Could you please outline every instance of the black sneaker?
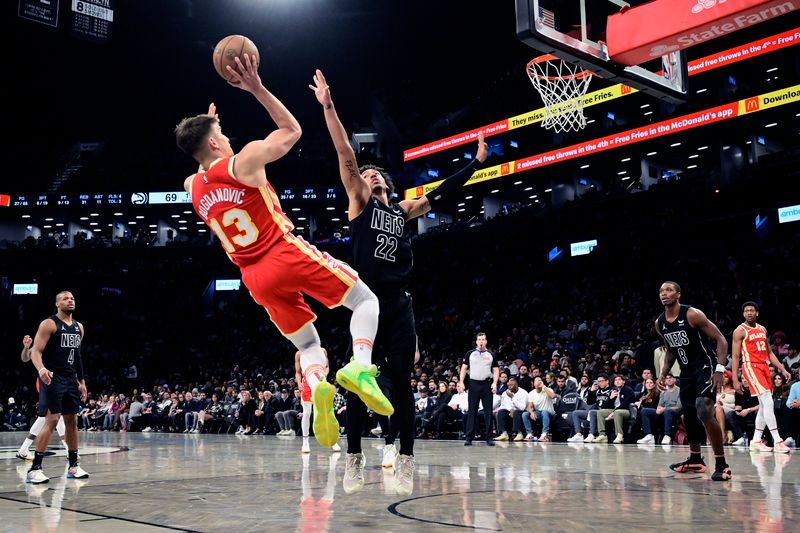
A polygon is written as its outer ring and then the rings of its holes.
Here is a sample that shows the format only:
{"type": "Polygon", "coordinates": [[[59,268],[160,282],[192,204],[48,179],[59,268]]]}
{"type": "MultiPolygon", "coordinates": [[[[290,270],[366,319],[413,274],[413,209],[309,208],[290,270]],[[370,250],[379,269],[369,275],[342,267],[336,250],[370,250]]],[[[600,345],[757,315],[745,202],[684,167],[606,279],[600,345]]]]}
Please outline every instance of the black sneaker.
{"type": "Polygon", "coordinates": [[[472,440],[468,439],[464,441],[464,446],[472,446],[472,440]]]}
{"type": "Polygon", "coordinates": [[[694,462],[690,459],[688,459],[683,462],[672,464],[668,467],[672,470],[679,473],[703,473],[707,472],[707,466],[701,458],[700,463],[694,462]]]}
{"type": "Polygon", "coordinates": [[[732,472],[729,466],[725,464],[725,467],[721,470],[717,470],[712,474],[711,479],[715,481],[726,481],[732,479],[732,472]]]}
{"type": "Polygon", "coordinates": [[[495,446],[495,443],[493,439],[489,439],[487,440],[486,441],[486,445],[489,446],[495,446]]]}

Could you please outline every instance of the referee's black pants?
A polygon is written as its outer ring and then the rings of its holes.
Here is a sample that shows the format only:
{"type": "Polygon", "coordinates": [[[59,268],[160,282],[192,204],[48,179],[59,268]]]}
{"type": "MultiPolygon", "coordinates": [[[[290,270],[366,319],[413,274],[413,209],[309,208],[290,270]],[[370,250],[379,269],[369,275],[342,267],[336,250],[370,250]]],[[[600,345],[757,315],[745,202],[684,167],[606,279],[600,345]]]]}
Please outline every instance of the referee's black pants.
{"type": "Polygon", "coordinates": [[[486,441],[491,440],[493,401],[493,394],[491,390],[491,378],[484,380],[476,380],[470,379],[468,393],[468,414],[466,432],[466,440],[470,441],[474,440],[476,420],[479,408],[479,403],[482,402],[484,413],[486,432],[486,441]]]}

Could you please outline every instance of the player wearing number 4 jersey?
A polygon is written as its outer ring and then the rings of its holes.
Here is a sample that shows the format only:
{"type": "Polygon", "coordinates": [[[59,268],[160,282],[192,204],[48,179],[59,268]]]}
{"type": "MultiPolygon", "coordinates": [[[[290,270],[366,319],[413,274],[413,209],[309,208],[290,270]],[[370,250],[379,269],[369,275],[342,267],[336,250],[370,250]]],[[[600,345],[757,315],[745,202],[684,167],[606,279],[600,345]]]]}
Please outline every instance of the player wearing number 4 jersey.
{"type": "Polygon", "coordinates": [[[690,456],[686,461],[670,465],[671,470],[682,473],[702,473],[708,471],[700,453],[701,445],[705,442],[707,434],[715,455],[715,470],[712,475],[713,481],[731,480],[732,474],[724,456],[722,431],[714,415],[715,395],[723,386],[728,343],[717,327],[698,309],[680,303],[681,288],[676,282],[668,281],[661,285],[659,295],[665,311],[655,321],[655,329],[663,339],[667,348],[662,374],[658,382],[663,391],[666,377],[677,358],[681,369],[680,382],[680,396],[690,449],[690,456]],[[716,345],[717,362],[716,366],[704,342],[703,336],[714,341],[716,345]]]}
{"type": "Polygon", "coordinates": [[[770,350],[766,328],[756,322],[759,314],[759,307],[754,301],[744,302],[742,308],[745,321],[734,330],[733,337],[732,360],[733,385],[737,392],[742,393],[742,385],[738,378],[738,369],[741,356],[742,376],[746,379],[752,396],[756,396],[759,402],[759,406],[751,449],[767,452],[774,450],[762,441],[763,429],[768,428],[773,439],[775,453],[789,453],[790,449],[783,441],[778,431],[772,394],[772,382],[769,366],[770,361],[788,380],[791,376],[770,350]]]}
{"type": "Polygon", "coordinates": [[[185,180],[184,187],[191,195],[194,209],[215,233],[231,259],[241,269],[243,281],[256,302],[265,307],[271,319],[282,333],[300,352],[303,375],[311,390],[317,416],[327,418],[329,431],[320,431],[315,435],[321,446],[332,447],[339,435],[333,412],[334,387],[325,379],[326,356],[313,323],[316,317],[304,300],[303,294],[309,295],[329,307],[343,305],[353,311],[350,326],[356,360],[346,367],[351,380],[341,385],[356,393],[377,413],[390,415],[394,410],[375,382],[376,369],[372,362],[372,347],[378,324],[378,300],[353,269],[316,248],[292,233],[293,224],[282,210],[278,199],[266,176],[265,165],[284,156],[300,138],[301,130],[295,118],[263,85],[259,76],[257,60],[245,54],[243,59],[236,58],[237,70],[228,67],[231,85],[252,93],[279,127],[264,139],[248,143],[237,155],[222,132],[214,103],[206,114],[184,119],[176,128],[177,146],[200,162],[200,171],[185,180]]]}
{"type": "MultiPolygon", "coordinates": [[[[329,86],[321,71],[317,70],[310,88],[323,108],[327,127],[338,155],[340,175],[348,195],[348,216],[353,237],[353,248],[355,265],[379,298],[381,310],[376,346],[382,381],[397,411],[390,421],[381,421],[381,426],[388,436],[383,466],[395,466],[395,492],[400,495],[408,495],[412,493],[415,462],[413,453],[415,416],[413,394],[408,385],[417,350],[417,341],[411,297],[407,291],[413,262],[411,235],[407,227],[409,221],[430,211],[432,204],[438,205],[458,194],[479,163],[486,160],[487,148],[480,133],[476,159],[459,172],[445,180],[433,193],[415,200],[405,200],[398,203],[391,203],[393,186],[390,178],[381,168],[369,165],[359,169],[356,157],[334,107],[329,86]],[[400,454],[395,455],[393,442],[395,425],[400,435],[400,454]]],[[[347,395],[348,430],[348,447],[343,486],[346,493],[353,493],[363,488],[365,459],[361,446],[361,434],[366,414],[365,405],[351,393],[347,395]]],[[[336,375],[339,382],[344,383],[340,372],[336,375]]]]}

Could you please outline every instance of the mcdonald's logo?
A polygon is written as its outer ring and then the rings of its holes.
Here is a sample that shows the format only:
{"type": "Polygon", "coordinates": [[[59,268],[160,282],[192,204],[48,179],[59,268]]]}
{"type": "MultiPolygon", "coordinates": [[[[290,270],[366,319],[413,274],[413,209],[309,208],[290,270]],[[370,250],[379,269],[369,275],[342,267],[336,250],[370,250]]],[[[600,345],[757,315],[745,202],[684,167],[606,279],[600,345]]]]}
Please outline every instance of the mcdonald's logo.
{"type": "Polygon", "coordinates": [[[424,196],[425,192],[424,191],[424,186],[418,186],[416,187],[415,196],[418,197],[424,196]]]}
{"type": "Polygon", "coordinates": [[[760,106],[759,97],[754,97],[746,99],[745,104],[745,111],[750,112],[757,111],[760,106]]]}
{"type": "Polygon", "coordinates": [[[510,163],[505,163],[501,165],[501,175],[506,175],[510,173],[510,163]]]}
{"type": "Polygon", "coordinates": [[[632,90],[631,87],[627,86],[628,85],[621,84],[620,87],[621,91],[621,95],[625,95],[630,94],[632,90]]]}

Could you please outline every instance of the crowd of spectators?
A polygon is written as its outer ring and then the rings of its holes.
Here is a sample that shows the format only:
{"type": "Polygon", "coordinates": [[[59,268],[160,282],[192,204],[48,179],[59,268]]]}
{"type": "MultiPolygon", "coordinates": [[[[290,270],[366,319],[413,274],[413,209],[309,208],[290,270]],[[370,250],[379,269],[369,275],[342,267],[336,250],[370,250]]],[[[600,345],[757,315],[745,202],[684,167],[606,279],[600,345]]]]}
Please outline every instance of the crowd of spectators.
{"type": "MultiPolygon", "coordinates": [[[[557,211],[520,210],[480,225],[414,239],[415,273],[411,284],[421,355],[408,384],[416,392],[418,435],[423,438],[458,437],[467,401],[458,386],[458,366],[478,331],[487,331],[490,348],[504,364],[494,405],[494,434],[502,440],[567,439],[660,442],[682,442],[680,407],[672,385],[662,393],[653,384],[664,358],[651,325],[661,309],[656,293],[661,282],[673,278],[684,287],[682,302],[698,306],[728,337],[741,319],[740,304],[747,299],[759,302],[773,349],[794,376],[789,384],[776,377],[776,407],[783,436],[797,438],[798,391],[800,290],[792,272],[797,272],[800,238],[780,224],[764,235],[754,231],[741,191],[732,186],[728,197],[707,189],[676,187],[625,198],[580,202],[557,211]],[[591,255],[548,262],[547,250],[581,238],[598,238],[599,245],[591,255]]],[[[9,361],[18,357],[22,335],[32,334],[40,320],[51,313],[51,295],[66,287],[77,295],[76,317],[86,326],[84,363],[92,396],[80,418],[87,431],[132,430],[264,434],[298,431],[299,413],[291,347],[246,292],[215,292],[212,279],[237,277],[238,272],[216,248],[192,248],[130,249],[17,250],[3,252],[11,278],[21,271],[40,280],[41,295],[24,299],[4,292],[0,318],[8,325],[0,334],[9,361]]],[[[0,380],[5,427],[19,428],[30,422],[35,404],[34,372],[29,364],[15,363],[0,380]]],[[[348,360],[347,312],[320,310],[317,324],[334,371],[348,360]]],[[[718,401],[719,421],[725,420],[728,441],[741,443],[756,413],[751,398],[728,391],[718,401]]],[[[332,244],[327,251],[346,260],[347,246],[332,244]]],[[[346,426],[346,408],[338,396],[337,415],[346,426]]],[[[366,433],[380,434],[376,421],[366,433]]]]}

